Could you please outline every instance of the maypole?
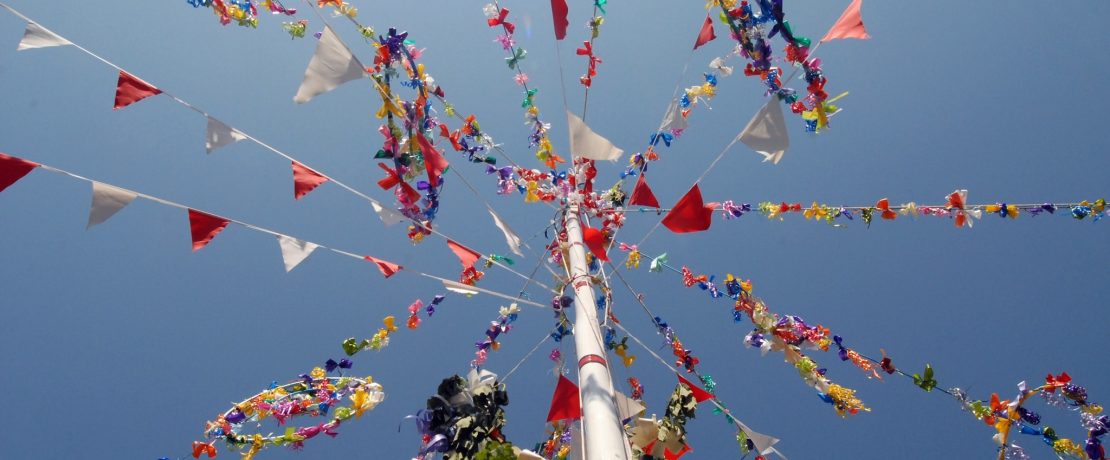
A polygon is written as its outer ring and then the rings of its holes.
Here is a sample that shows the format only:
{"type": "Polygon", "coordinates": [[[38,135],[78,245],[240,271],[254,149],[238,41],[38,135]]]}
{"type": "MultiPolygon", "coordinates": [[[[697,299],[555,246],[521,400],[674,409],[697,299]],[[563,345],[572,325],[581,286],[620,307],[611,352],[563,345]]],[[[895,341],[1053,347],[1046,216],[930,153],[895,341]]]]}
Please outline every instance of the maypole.
{"type": "Polygon", "coordinates": [[[564,220],[568,244],[568,255],[570,271],[570,282],[574,291],[574,306],[575,310],[574,331],[575,346],[578,363],[578,383],[581,401],[582,417],[582,432],[585,443],[584,453],[587,460],[613,459],[627,460],[629,456],[628,446],[615,400],[611,377],[605,355],[604,343],[596,312],[596,301],[586,261],[582,231],[579,221],[579,202],[581,195],[572,194],[564,220]]]}

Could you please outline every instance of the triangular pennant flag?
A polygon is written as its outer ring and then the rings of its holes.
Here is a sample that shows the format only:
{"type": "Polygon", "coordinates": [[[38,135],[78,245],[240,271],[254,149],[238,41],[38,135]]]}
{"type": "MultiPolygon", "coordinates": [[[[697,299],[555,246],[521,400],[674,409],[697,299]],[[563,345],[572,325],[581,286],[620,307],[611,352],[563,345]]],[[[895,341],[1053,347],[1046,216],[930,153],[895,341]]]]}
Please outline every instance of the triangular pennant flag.
{"type": "Polygon", "coordinates": [[[464,268],[471,268],[481,258],[481,254],[448,238],[447,244],[452,251],[459,259],[464,268]]]}
{"type": "Polygon", "coordinates": [[[440,184],[439,176],[448,169],[449,164],[439,151],[437,151],[424,135],[416,135],[418,145],[424,158],[424,163],[429,179],[430,184],[434,187],[440,184]]]}
{"type": "Polygon", "coordinates": [[[304,78],[293,100],[297,103],[304,103],[316,96],[332,90],[344,83],[361,78],[365,75],[364,67],[351,53],[329,26],[325,26],[317,45],[315,52],[306,69],[304,78]]]}
{"type": "Polygon", "coordinates": [[[409,219],[399,212],[391,208],[385,207],[375,200],[370,203],[386,227],[395,225],[399,223],[408,221],[409,219]]]}
{"type": "Polygon", "coordinates": [[[192,249],[194,252],[203,248],[231,222],[227,219],[201,212],[190,208],[188,211],[188,215],[190,223],[192,240],[192,249]]]}
{"type": "Polygon", "coordinates": [[[524,255],[520,248],[522,242],[519,236],[514,233],[500,218],[492,209],[487,209],[493,219],[496,226],[501,230],[510,249],[513,253],[524,258],[524,255]]]}
{"type": "Polygon", "coordinates": [[[397,264],[380,259],[370,256],[365,256],[364,259],[375,264],[378,268],[385,278],[389,278],[402,269],[404,268],[397,264]]]}
{"type": "Polygon", "coordinates": [[[564,420],[576,420],[581,418],[581,407],[578,387],[572,382],[564,376],[560,375],[552,400],[551,406],[547,418],[548,422],[564,420]]]}
{"type": "Polygon", "coordinates": [[[687,119],[682,115],[683,111],[676,98],[675,100],[672,100],[667,110],[667,114],[660,127],[660,130],[664,131],[685,130],[688,126],[687,119]]]}
{"type": "Polygon", "coordinates": [[[857,39],[869,39],[870,37],[864,26],[861,15],[861,8],[862,0],[853,0],[845,10],[837,21],[820,41],[824,42],[836,39],[856,38],[857,39]]]}
{"type": "Polygon", "coordinates": [[[470,296],[479,294],[481,292],[472,286],[449,280],[441,279],[441,280],[446,290],[457,293],[470,296]]]}
{"type": "Polygon", "coordinates": [[[676,203],[662,221],[662,224],[675,233],[686,233],[704,231],[710,227],[713,207],[704,205],[699,187],[697,183],[676,203]]]}
{"type": "Polygon", "coordinates": [[[30,172],[35,168],[39,166],[37,163],[32,162],[0,153],[0,193],[30,172]]]}
{"type": "Polygon", "coordinates": [[[684,385],[690,389],[695,400],[698,403],[708,400],[713,399],[713,395],[695,385],[680,374],[676,374],[680,383],[684,385]]]}
{"type": "Polygon", "coordinates": [[[779,442],[779,439],[774,437],[755,432],[743,423],[733,417],[733,419],[753,444],[756,452],[763,455],[769,455],[772,451],[776,453],[785,460],[785,456],[778,452],[773,446],[779,442]]]}
{"type": "Polygon", "coordinates": [[[777,98],[771,98],[753,117],[738,137],[741,142],[764,156],[764,162],[771,161],[776,164],[780,161],[785,152],[789,147],[789,137],[786,129],[786,125],[781,106],[777,98]]]}
{"type": "Polygon", "coordinates": [[[596,258],[607,263],[609,260],[606,250],[605,238],[602,232],[596,228],[586,227],[582,228],[583,241],[596,258]]]}
{"type": "Polygon", "coordinates": [[[292,165],[294,184],[294,195],[297,200],[310,192],[320,185],[328,181],[329,178],[296,161],[292,161],[292,165]]]}
{"type": "Polygon", "coordinates": [[[278,235],[277,237],[281,251],[286,271],[288,273],[308,257],[312,252],[318,248],[318,245],[312,242],[304,241],[285,235],[278,235]]]}
{"type": "Polygon", "coordinates": [[[106,221],[129,204],[137,197],[136,193],[109,185],[93,181],[92,184],[92,201],[86,230],[90,228],[106,221]]]}
{"type": "Polygon", "coordinates": [[[206,153],[210,154],[217,149],[233,143],[247,139],[246,135],[239,131],[214,118],[209,116],[207,119],[207,124],[205,141],[206,153]]]}
{"type": "Polygon", "coordinates": [[[121,70],[118,78],[114,109],[120,109],[148,97],[162,93],[161,90],[138,78],[126,72],[121,70]]]}
{"type": "Polygon", "coordinates": [[[665,460],[678,460],[684,455],[692,451],[693,450],[688,443],[683,443],[681,449],[677,452],[673,452],[666,448],[664,456],[665,460]]]}
{"type": "Polygon", "coordinates": [[[647,183],[645,175],[642,173],[638,179],[629,201],[629,205],[635,205],[648,206],[656,208],[660,207],[659,202],[650,188],[647,183]]]}
{"type": "Polygon", "coordinates": [[[694,47],[695,50],[701,46],[717,38],[714,32],[712,17],[707,15],[707,16],[699,33],[696,41],[694,47]]]}
{"type": "Polygon", "coordinates": [[[556,40],[561,40],[565,39],[569,22],[567,18],[569,11],[566,0],[551,0],[551,7],[556,40]]]}
{"type": "Polygon", "coordinates": [[[628,421],[632,418],[637,416],[643,412],[646,408],[643,403],[629,397],[623,393],[616,391],[614,394],[619,416],[622,422],[628,421]]]}
{"type": "Polygon", "coordinates": [[[17,48],[20,51],[30,49],[42,48],[60,46],[71,45],[73,43],[36,23],[29,22],[26,28],[24,35],[17,48]]]}
{"type": "Polygon", "coordinates": [[[582,120],[571,112],[567,111],[568,126],[572,153],[580,157],[595,160],[604,160],[615,161],[624,151],[615,146],[608,140],[592,131],[582,120]]]}

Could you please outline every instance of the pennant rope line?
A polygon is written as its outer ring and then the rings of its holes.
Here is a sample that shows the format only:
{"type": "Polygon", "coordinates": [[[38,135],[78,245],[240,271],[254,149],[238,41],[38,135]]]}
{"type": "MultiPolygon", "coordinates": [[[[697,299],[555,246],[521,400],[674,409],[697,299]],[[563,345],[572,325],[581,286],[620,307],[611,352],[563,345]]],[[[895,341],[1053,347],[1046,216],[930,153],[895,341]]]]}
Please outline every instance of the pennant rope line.
{"type": "MultiPolygon", "coordinates": [[[[674,367],[668,362],[656,353],[655,350],[643,343],[640,339],[625,328],[620,323],[615,323],[617,329],[619,329],[656,359],[661,364],[668,369],[676,374],[680,375],[683,373],[674,367]]],[[[751,431],[744,423],[731,413],[731,410],[724,405],[716,394],[713,394],[713,398],[708,400],[728,419],[735,423],[736,430],[739,432],[746,431],[751,431]]],[[[773,452],[785,459],[785,457],[775,449],[771,448],[773,452]]],[[[692,374],[696,376],[700,379],[701,375],[695,370],[692,374]]],[[[758,454],[765,454],[761,452],[758,454]]]]}
{"type": "MultiPolygon", "coordinates": [[[[102,183],[133,194],[140,198],[170,207],[185,210],[193,210],[221,218],[245,228],[277,237],[284,236],[295,238],[303,242],[315,244],[318,249],[323,249],[359,260],[364,260],[365,256],[320,244],[312,241],[294,237],[236,219],[194,208],[162,198],[128,189],[116,185],[98,181],[67,171],[40,163],[39,167],[47,171],[59,174],[90,183],[102,183]]],[[[544,305],[530,300],[522,299],[488,289],[473,287],[473,289],[487,294],[521,302],[526,304],[543,308],[548,308],[544,305]]],[[[408,271],[418,275],[442,281],[446,279],[407,268],[401,271],[408,271]]],[[[540,282],[532,281],[538,284],[542,286],[540,282]]]]}
{"type": "Polygon", "coordinates": [[[552,333],[556,332],[557,327],[547,332],[538,343],[513,366],[505,375],[500,378],[500,383],[505,383],[512,374],[527,360],[532,357],[537,350],[550,338],[552,333]]]}
{"type": "MultiPolygon", "coordinates": [[[[373,204],[385,207],[380,202],[339,181],[306,163],[297,159],[258,139],[245,132],[232,127],[246,138],[260,146],[290,161],[294,161],[315,171],[337,185],[362,198],[373,204]]],[[[213,118],[208,113],[184,100],[162,89],[162,93],[181,105],[206,117],[213,118]]],[[[74,43],[73,46],[109,66],[123,72],[134,75],[121,67],[74,43]]],[[[482,256],[485,260],[523,279],[529,279],[519,272],[498,261],[482,256]]],[[[431,228],[416,220],[408,219],[415,225],[424,229],[444,239],[453,239],[438,230],[431,228]]],[[[38,23],[3,3],[0,3],[0,7],[4,8],[25,21],[31,23],[38,23]]],[[[535,283],[551,291],[550,287],[539,281],[535,281],[535,283]]],[[[373,83],[377,86],[377,82],[373,83]]]]}

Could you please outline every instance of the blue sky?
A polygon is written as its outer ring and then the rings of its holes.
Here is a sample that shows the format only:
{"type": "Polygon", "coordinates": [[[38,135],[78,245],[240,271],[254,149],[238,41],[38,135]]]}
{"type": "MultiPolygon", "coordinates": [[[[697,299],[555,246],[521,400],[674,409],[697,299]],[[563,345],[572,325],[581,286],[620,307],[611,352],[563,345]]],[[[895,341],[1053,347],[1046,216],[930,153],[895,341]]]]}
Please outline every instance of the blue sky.
{"type": "MultiPolygon", "coordinates": [[[[385,281],[370,265],[320,252],[286,275],[273,237],[230,227],[201,252],[190,253],[186,212],[139,200],[102,226],[86,231],[89,185],[39,170],[0,194],[4,320],[0,324],[0,380],[8,395],[0,441],[9,457],[153,458],[183,456],[211,417],[276,380],[284,381],[340,355],[343,338],[373,334],[385,314],[404,315],[408,303],[443,291],[434,282],[402,274],[385,281]]],[[[1103,109],[1110,60],[1097,50],[1110,5],[1070,0],[1042,6],[945,1],[912,8],[889,2],[865,1],[863,16],[873,40],[829,42],[820,49],[831,92],[851,91],[828,133],[808,136],[791,116],[792,147],[774,167],[740,145],[701,183],[707,199],[867,205],[880,199],[938,204],[955,188],[968,188],[971,202],[1060,202],[1105,197],[1108,161],[1103,109]]],[[[796,217],[778,223],[753,214],[694,235],[655,234],[641,249],[703,273],[743,275],[774,310],[823,324],[869,355],[885,349],[900,367],[915,372],[931,362],[943,387],[963,387],[976,397],[1013,394],[1017,382],[1067,370],[1099,402],[1110,393],[1105,355],[1108,256],[1106,225],[1059,216],[986,217],[971,231],[931,218],[833,228],[796,217]]],[[[384,229],[366,202],[329,183],[294,203],[288,162],[246,142],[204,155],[204,119],[161,96],[112,112],[116,72],[71,47],[15,52],[25,24],[7,13],[0,16],[0,77],[5,105],[0,151],[331,246],[381,257],[448,279],[457,275],[458,263],[439,239],[411,247],[400,228],[384,229]]],[[[38,2],[11,0],[10,4],[46,26],[217,117],[382,200],[390,197],[376,187],[377,97],[366,83],[353,82],[300,107],[291,100],[314,49],[313,39],[289,40],[276,17],[264,17],[258,30],[220,26],[214,17],[181,1],[38,2]]],[[[990,430],[941,394],[923,392],[903,379],[870,381],[831,354],[816,354],[834,380],[856,389],[873,411],[842,421],[777,357],[742,348],[749,325],[732,323],[728,304],[682,286],[680,278],[640,270],[625,275],[702,360],[701,369],[718,381],[720,397],[753,429],[782,438],[780,449],[791,458],[980,458],[994,453],[990,430]]],[[[311,442],[302,457],[410,458],[420,438],[401,418],[421,408],[442,377],[467,371],[473,348],[501,301],[451,297],[416,331],[401,330],[387,350],[357,355],[355,372],[372,375],[386,387],[387,402],[331,439],[311,442]]],[[[589,124],[627,151],[640,151],[661,117],[705,13],[700,2],[613,2],[595,50],[603,60],[589,97],[589,124]]],[[[461,114],[472,114],[517,160],[530,161],[517,88],[477,2],[436,1],[361,6],[360,20],[380,30],[398,26],[426,50],[423,60],[461,114]]],[[[687,133],[653,167],[653,187],[663,203],[674,202],[763,103],[760,83],[738,74],[722,79],[711,110],[696,110],[687,133]]],[[[584,95],[576,80],[586,66],[572,51],[586,36],[587,2],[571,1],[571,28],[557,60],[546,2],[509,1],[529,74],[558,151],[567,154],[558,67],[565,66],[567,98],[577,111],[584,95]]],[[[508,438],[525,447],[539,440],[552,389],[548,344],[509,379],[508,438]]],[[[450,182],[438,222],[442,230],[486,251],[505,248],[474,194],[450,182]]],[[[526,239],[547,225],[551,209],[496,195],[490,180],[477,168],[455,160],[455,165],[526,239]]],[[[527,308],[487,366],[505,373],[551,328],[550,312],[527,308]]],[[[706,408],[690,425],[691,458],[738,457],[729,426],[706,408]]],[[[847,2],[786,1],[794,32],[818,39],[847,2]]],[[[649,412],[661,414],[675,379],[639,349],[640,360],[614,377],[636,376],[646,385],[649,412]]],[[[650,324],[621,287],[615,312],[635,335],[657,344],[650,324]]],[[[697,84],[706,63],[730,49],[719,26],[719,39],[694,52],[682,86],[697,84]]],[[[1033,403],[1051,425],[1072,438],[1083,436],[1074,416],[1033,403]]],[[[630,215],[620,239],[635,243],[654,223],[655,215],[630,215]]],[[[519,291],[521,280],[491,268],[481,286],[506,292],[519,291]]],[[[1053,456],[1036,438],[1017,439],[1035,459],[1053,456]]],[[[356,32],[336,20],[337,31],[349,44],[360,45],[356,32]]],[[[297,453],[271,448],[265,458],[293,458],[297,453]]],[[[604,166],[600,173],[608,184],[620,169],[604,166]]],[[[531,268],[537,259],[532,252],[517,267],[531,268]]],[[[356,54],[369,63],[369,48],[357,45],[356,54]]]]}

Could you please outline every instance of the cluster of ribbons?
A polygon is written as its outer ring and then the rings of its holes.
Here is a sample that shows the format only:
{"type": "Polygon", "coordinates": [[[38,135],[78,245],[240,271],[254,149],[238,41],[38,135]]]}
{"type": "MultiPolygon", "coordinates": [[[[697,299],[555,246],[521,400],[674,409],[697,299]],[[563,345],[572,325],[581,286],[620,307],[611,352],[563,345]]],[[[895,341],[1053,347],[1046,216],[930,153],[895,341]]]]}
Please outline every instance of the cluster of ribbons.
{"type": "Polygon", "coordinates": [[[524,89],[521,106],[525,112],[525,123],[531,131],[528,137],[529,147],[535,149],[535,157],[545,164],[548,169],[556,169],[558,163],[565,163],[564,159],[557,155],[548,136],[550,125],[541,120],[539,107],[535,103],[534,99],[539,90],[528,85],[529,78],[520,65],[527,55],[527,51],[522,47],[518,46],[514,38],[515,24],[509,21],[509,9],[500,7],[496,3],[484,5],[483,10],[489,27],[501,29],[495,41],[500,44],[507,54],[505,61],[509,69],[514,72],[514,81],[524,89]]]}
{"type": "Polygon", "coordinates": [[[416,458],[425,458],[430,454],[442,454],[444,458],[517,458],[517,449],[507,442],[501,432],[505,422],[503,407],[509,403],[505,385],[497,381],[497,375],[487,371],[472,370],[466,379],[457,375],[445,379],[439,384],[435,394],[428,399],[426,407],[412,416],[422,437],[422,446],[416,458]]]}
{"type": "MultiPolygon", "coordinates": [[[[228,25],[234,20],[239,26],[257,28],[259,22],[258,17],[259,8],[274,14],[292,16],[297,13],[297,9],[285,7],[280,0],[186,0],[188,4],[196,8],[208,8],[216,15],[222,25],[228,25]]],[[[342,0],[321,0],[320,3],[337,3],[342,4],[342,0]]]]}
{"type": "Polygon", "coordinates": [[[230,449],[242,451],[243,459],[250,460],[266,446],[288,446],[299,450],[306,441],[322,434],[335,438],[339,425],[353,417],[358,418],[381,403],[385,397],[382,386],[369,377],[329,376],[331,372],[351,367],[351,362],[345,359],[337,363],[329,359],[324,369],[319,367],[291,382],[281,385],[274,381],[267,389],[236,404],[213,421],[207,422],[204,432],[209,442],[197,441],[192,444],[192,457],[197,458],[204,454],[211,458],[216,456],[215,441],[223,440],[230,449]],[[281,426],[294,419],[328,417],[328,421],[300,427],[287,426],[280,435],[245,434],[242,430],[245,424],[255,424],[271,418],[281,426]]]}
{"type": "MultiPolygon", "coordinates": [[[[345,339],[341,345],[347,356],[353,356],[363,350],[379,351],[389,345],[389,336],[398,330],[395,316],[391,315],[382,318],[383,326],[376,331],[371,337],[360,341],[353,337],[345,339]]],[[[437,295],[425,305],[421,299],[415,300],[408,308],[409,315],[405,325],[409,329],[417,329],[421,322],[420,314],[424,313],[429,318],[435,313],[436,309],[445,299],[445,295],[437,295]]]]}

